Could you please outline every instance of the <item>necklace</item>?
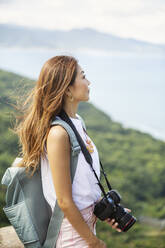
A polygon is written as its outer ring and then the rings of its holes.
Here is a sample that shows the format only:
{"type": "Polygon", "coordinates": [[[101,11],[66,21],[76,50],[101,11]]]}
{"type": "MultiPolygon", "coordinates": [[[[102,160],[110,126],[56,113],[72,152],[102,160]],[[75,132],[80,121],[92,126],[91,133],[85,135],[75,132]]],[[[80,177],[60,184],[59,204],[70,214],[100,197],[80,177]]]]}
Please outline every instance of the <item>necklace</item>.
{"type": "Polygon", "coordinates": [[[91,140],[88,138],[86,130],[83,128],[85,134],[85,138],[87,145],[86,143],[86,147],[89,152],[89,153],[93,153],[94,151],[94,146],[92,144],[91,140]]]}

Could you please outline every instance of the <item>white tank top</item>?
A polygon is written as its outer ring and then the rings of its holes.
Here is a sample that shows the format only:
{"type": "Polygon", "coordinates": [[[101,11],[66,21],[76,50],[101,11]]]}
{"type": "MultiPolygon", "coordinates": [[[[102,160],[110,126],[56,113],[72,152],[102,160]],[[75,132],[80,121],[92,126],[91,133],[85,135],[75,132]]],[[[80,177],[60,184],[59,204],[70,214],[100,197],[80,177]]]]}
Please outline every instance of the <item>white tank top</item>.
{"type": "MultiPolygon", "coordinates": [[[[77,167],[72,185],[72,197],[75,204],[78,208],[80,210],[81,210],[89,206],[101,198],[101,191],[97,183],[97,180],[91,168],[90,164],[88,164],[81,150],[78,156],[78,160],[77,167]]],[[[53,212],[53,210],[56,202],[56,194],[52,178],[51,170],[49,164],[47,154],[46,152],[44,158],[41,157],[41,176],[42,180],[43,192],[45,198],[51,207],[53,212]]],[[[87,135],[88,139],[90,139],[94,148],[94,150],[91,154],[93,161],[93,166],[96,172],[99,179],[100,179],[100,168],[99,157],[97,149],[95,145],[88,135],[84,132],[82,124],[80,119],[72,118],[70,116],[70,118],[78,131],[80,135],[85,143],[86,144],[85,139],[86,141],[86,135],[87,135]]],[[[58,115],[57,118],[59,118],[58,115]]]]}

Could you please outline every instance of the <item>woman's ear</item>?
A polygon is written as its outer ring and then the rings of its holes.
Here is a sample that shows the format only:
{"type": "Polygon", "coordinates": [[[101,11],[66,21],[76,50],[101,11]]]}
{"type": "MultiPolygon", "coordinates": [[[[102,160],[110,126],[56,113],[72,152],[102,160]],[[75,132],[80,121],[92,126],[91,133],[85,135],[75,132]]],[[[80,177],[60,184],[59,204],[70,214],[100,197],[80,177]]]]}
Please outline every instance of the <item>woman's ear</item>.
{"type": "Polygon", "coordinates": [[[69,85],[68,87],[65,91],[64,94],[65,96],[70,98],[72,95],[71,90],[69,85]]]}

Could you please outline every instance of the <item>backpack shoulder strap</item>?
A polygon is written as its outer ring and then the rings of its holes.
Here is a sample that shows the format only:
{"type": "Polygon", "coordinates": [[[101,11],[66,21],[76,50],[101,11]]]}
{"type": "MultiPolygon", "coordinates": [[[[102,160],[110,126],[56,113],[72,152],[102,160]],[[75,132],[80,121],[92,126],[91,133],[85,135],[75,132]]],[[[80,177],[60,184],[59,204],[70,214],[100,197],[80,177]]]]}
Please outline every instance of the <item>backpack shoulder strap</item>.
{"type": "MultiPolygon", "coordinates": [[[[64,215],[58,204],[57,199],[56,202],[49,225],[45,242],[44,243],[43,248],[45,248],[56,247],[56,243],[60,229],[61,225],[64,215]]],[[[51,126],[56,125],[60,125],[65,128],[69,135],[70,140],[71,144],[71,162],[70,160],[71,169],[70,167],[71,173],[71,178],[73,184],[73,180],[75,173],[76,169],[78,160],[78,155],[81,149],[81,148],[73,131],[71,127],[64,121],[60,118],[52,121],[51,126]]]]}
{"type": "Polygon", "coordinates": [[[61,119],[55,119],[57,120],[53,120],[51,124],[51,126],[58,125],[62,125],[60,126],[64,127],[68,134],[70,139],[72,152],[72,156],[78,155],[76,154],[79,153],[81,148],[80,147],[79,143],[78,142],[75,134],[72,129],[66,122],[61,119]]]}

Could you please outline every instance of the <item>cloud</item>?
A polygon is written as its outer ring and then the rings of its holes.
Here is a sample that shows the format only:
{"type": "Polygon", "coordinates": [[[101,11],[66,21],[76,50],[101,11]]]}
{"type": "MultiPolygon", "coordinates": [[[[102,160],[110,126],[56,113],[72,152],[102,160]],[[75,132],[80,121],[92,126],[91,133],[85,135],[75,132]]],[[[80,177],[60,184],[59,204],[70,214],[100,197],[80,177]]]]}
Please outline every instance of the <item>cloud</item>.
{"type": "Polygon", "coordinates": [[[16,0],[0,0],[0,5],[3,4],[10,4],[18,1],[16,0]]]}
{"type": "Polygon", "coordinates": [[[165,43],[164,27],[165,25],[165,4],[164,0],[124,0],[86,0],[77,2],[76,0],[72,0],[68,1],[64,0],[23,0],[0,0],[0,3],[5,1],[7,4],[2,4],[0,10],[0,22],[3,23],[15,23],[14,24],[51,29],[57,29],[68,30],[74,28],[90,27],[100,31],[114,34],[123,37],[131,37],[137,39],[158,43],[165,43]]]}

